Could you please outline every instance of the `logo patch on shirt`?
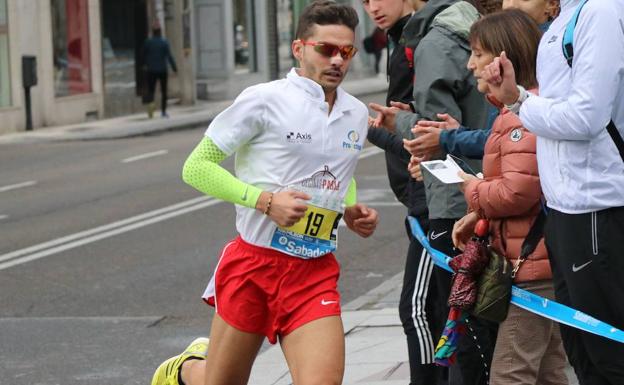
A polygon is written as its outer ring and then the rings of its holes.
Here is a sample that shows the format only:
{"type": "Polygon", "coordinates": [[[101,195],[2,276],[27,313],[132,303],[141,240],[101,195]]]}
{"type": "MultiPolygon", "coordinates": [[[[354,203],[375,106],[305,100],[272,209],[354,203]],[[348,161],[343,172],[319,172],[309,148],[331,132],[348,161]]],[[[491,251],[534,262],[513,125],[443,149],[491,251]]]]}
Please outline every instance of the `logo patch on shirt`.
{"type": "Polygon", "coordinates": [[[553,35],[547,42],[547,44],[548,44],[552,43],[556,41],[558,37],[557,35],[553,35]]]}
{"type": "Polygon", "coordinates": [[[348,132],[346,141],[343,141],[342,148],[345,149],[359,151],[363,150],[362,149],[362,145],[358,143],[360,139],[360,136],[358,132],[354,130],[352,130],[348,132]]]}
{"type": "Polygon", "coordinates": [[[297,143],[308,144],[312,142],[312,137],[310,133],[296,132],[291,132],[286,135],[286,138],[287,142],[292,143],[297,143]]]}
{"type": "Polygon", "coordinates": [[[311,177],[304,179],[300,184],[305,187],[318,189],[323,190],[338,191],[340,188],[340,181],[336,178],[327,165],[325,165],[324,170],[314,173],[311,177]]]}
{"type": "Polygon", "coordinates": [[[510,135],[510,138],[512,142],[516,142],[520,141],[523,135],[522,134],[522,130],[518,128],[517,128],[513,130],[510,135]]]}

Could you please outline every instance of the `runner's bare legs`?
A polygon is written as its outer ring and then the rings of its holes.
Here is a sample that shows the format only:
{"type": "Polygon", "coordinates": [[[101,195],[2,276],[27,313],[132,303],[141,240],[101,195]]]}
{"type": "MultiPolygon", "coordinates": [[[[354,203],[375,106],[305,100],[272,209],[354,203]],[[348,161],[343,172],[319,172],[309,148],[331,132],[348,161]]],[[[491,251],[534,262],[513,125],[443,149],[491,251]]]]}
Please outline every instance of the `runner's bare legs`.
{"type": "MultiPolygon", "coordinates": [[[[331,316],[312,321],[300,327],[281,339],[281,344],[293,381],[294,385],[305,385],[322,384],[326,385],[341,384],[344,375],[345,359],[344,331],[341,317],[331,316]]],[[[182,380],[187,385],[244,385],[248,382],[253,362],[265,336],[240,331],[227,324],[216,313],[212,326],[207,360],[193,360],[185,362],[182,367],[182,380]]]]}
{"type": "Polygon", "coordinates": [[[345,365],[345,345],[343,324],[340,316],[331,316],[318,319],[303,325],[281,339],[281,346],[288,364],[294,385],[338,385],[342,383],[345,365]]]}
{"type": "Polygon", "coordinates": [[[187,385],[215,385],[219,384],[236,385],[243,385],[248,383],[252,365],[265,337],[257,334],[243,332],[227,324],[219,315],[215,314],[213,319],[209,342],[207,360],[194,360],[185,362],[182,367],[181,374],[183,382],[187,385]]]}

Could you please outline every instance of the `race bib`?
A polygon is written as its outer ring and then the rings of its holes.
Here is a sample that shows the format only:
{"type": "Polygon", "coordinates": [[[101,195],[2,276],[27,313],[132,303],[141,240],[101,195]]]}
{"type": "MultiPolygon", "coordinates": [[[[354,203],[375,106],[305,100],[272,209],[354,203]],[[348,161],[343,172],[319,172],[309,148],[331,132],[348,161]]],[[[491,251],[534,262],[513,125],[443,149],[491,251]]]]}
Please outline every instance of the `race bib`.
{"type": "Polygon", "coordinates": [[[337,248],[337,230],[343,212],[342,201],[336,192],[329,193],[325,191],[320,192],[314,189],[309,189],[298,186],[290,188],[307,193],[313,198],[307,202],[308,208],[304,216],[291,227],[277,227],[271,241],[271,247],[285,253],[303,258],[316,258],[332,252],[337,248]]]}

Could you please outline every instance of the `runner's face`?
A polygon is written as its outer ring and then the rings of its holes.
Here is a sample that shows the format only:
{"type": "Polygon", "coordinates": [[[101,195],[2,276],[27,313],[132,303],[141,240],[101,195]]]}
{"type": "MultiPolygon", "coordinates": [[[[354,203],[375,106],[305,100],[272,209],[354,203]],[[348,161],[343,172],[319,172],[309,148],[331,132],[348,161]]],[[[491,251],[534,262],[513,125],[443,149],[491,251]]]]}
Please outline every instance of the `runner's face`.
{"type": "Polygon", "coordinates": [[[478,41],[471,43],[472,52],[467,65],[467,68],[473,72],[473,74],[477,80],[477,87],[480,92],[486,94],[489,92],[489,88],[487,82],[482,79],[481,75],[485,67],[489,64],[494,60],[494,55],[490,52],[484,50],[481,45],[478,41]]]}
{"type": "Polygon", "coordinates": [[[533,20],[539,24],[543,24],[549,20],[549,18],[553,18],[557,16],[557,13],[559,1],[557,0],[503,0],[502,9],[508,9],[513,8],[521,10],[530,16],[533,20]]]}
{"type": "MultiPolygon", "coordinates": [[[[292,45],[293,54],[299,62],[300,66],[299,75],[306,77],[318,83],[324,90],[326,94],[334,92],[343,80],[347,73],[352,58],[343,58],[339,52],[335,52],[334,56],[328,57],[316,51],[314,45],[307,45],[299,40],[295,40],[292,45]]],[[[317,43],[323,43],[332,44],[338,46],[352,46],[354,43],[354,33],[349,27],[342,25],[315,25],[313,28],[313,34],[303,40],[308,44],[317,43]]]]}
{"type": "Polygon", "coordinates": [[[411,4],[405,0],[363,0],[362,2],[365,10],[373,22],[381,29],[386,30],[392,27],[398,20],[412,11],[411,4]]]}

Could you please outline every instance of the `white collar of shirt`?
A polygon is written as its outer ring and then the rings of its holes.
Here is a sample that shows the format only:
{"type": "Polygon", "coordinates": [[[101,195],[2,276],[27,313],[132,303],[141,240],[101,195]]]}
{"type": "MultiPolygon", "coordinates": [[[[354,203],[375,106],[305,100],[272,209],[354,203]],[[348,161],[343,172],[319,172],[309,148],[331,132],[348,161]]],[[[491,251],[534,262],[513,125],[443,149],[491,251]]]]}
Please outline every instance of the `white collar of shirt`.
{"type": "MultiPolygon", "coordinates": [[[[296,68],[292,68],[287,75],[287,79],[299,88],[301,89],[312,98],[321,102],[325,103],[325,93],[321,86],[316,82],[308,78],[299,75],[296,68]]],[[[340,87],[338,87],[335,102],[332,110],[342,112],[353,109],[355,107],[348,102],[346,92],[340,87]]]]}

